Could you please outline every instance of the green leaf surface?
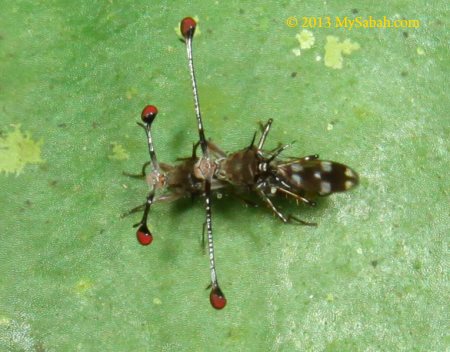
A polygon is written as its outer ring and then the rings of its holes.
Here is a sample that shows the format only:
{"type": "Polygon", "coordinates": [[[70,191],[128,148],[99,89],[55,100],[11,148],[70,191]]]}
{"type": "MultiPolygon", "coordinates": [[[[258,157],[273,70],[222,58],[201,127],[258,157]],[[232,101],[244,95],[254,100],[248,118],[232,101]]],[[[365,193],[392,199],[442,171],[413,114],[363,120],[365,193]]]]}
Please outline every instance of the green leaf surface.
{"type": "Polygon", "coordinates": [[[443,351],[449,348],[449,128],[449,10],[447,2],[396,1],[368,2],[282,2],[192,1],[183,4],[167,1],[28,1],[0,2],[0,351],[443,351]],[[360,173],[361,183],[354,191],[325,198],[313,209],[279,200],[283,211],[320,224],[315,228],[282,224],[263,207],[249,208],[230,196],[214,201],[213,214],[218,276],[229,303],[223,311],[213,311],[208,301],[209,263],[200,246],[204,213],[202,202],[186,200],[153,206],[150,225],[156,239],[149,248],[138,245],[131,225],[140,220],[139,213],[122,219],[120,215],[144,201],[148,188],[145,183],[122,176],[122,171],[137,172],[148,157],[145,135],[135,124],[144,105],[152,103],[160,110],[153,132],[159,159],[170,163],[189,154],[197,135],[185,49],[174,30],[184,16],[198,16],[200,33],[193,42],[206,135],[230,152],[248,145],[259,121],[274,120],[267,147],[296,140],[287,155],[302,156],[317,153],[324,159],[346,163],[360,173]],[[418,19],[420,28],[306,28],[315,36],[312,48],[298,50],[303,16],[313,17],[418,19]],[[344,44],[336,53],[325,52],[330,35],[332,43],[357,43],[360,47],[347,54],[344,44]],[[341,69],[325,65],[325,56],[343,53],[341,69]],[[300,22],[296,28],[287,27],[285,20],[294,15],[300,22]]]}

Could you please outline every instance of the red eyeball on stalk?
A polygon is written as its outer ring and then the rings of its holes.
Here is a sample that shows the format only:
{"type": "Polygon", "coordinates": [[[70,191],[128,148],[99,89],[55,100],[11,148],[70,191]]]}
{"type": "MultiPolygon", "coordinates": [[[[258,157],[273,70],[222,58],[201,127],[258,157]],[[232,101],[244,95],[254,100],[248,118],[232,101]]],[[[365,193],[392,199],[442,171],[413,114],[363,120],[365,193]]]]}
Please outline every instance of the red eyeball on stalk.
{"type": "Polygon", "coordinates": [[[194,34],[196,27],[196,22],[193,18],[189,17],[187,17],[183,19],[180,24],[180,29],[181,33],[185,39],[191,38],[195,35],[194,34]]]}
{"type": "Polygon", "coordinates": [[[145,246],[151,244],[153,240],[153,237],[146,224],[141,224],[143,225],[140,225],[136,233],[137,238],[140,244],[145,246]]]}
{"type": "Polygon", "coordinates": [[[158,113],[158,111],[156,107],[152,105],[146,105],[141,114],[141,118],[144,123],[151,124],[155,118],[158,113]]]}
{"type": "Polygon", "coordinates": [[[220,288],[218,286],[213,288],[212,289],[210,293],[210,302],[213,307],[214,308],[218,310],[224,308],[227,302],[226,298],[225,297],[220,288]]]}

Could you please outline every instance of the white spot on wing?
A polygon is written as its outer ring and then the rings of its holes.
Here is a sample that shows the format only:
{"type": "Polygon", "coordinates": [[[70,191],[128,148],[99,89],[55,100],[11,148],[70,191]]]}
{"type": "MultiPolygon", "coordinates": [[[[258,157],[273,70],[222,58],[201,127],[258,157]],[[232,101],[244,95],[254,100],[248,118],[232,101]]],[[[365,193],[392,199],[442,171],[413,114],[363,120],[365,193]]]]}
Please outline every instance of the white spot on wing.
{"type": "Polygon", "coordinates": [[[352,181],[348,180],[346,181],[345,182],[345,189],[347,190],[353,187],[354,183],[352,181]]]}
{"type": "Polygon", "coordinates": [[[321,179],[321,172],[319,171],[315,171],[314,173],[314,177],[318,179],[321,179]]]}
{"type": "Polygon", "coordinates": [[[346,168],[345,173],[346,176],[350,178],[354,178],[355,176],[354,172],[349,168],[346,168]]]}
{"type": "Polygon", "coordinates": [[[293,174],[292,177],[293,180],[296,185],[300,185],[302,181],[301,176],[297,174],[293,174]]]}
{"type": "Polygon", "coordinates": [[[298,172],[303,171],[303,166],[297,163],[295,163],[291,165],[291,170],[294,172],[298,172]]]}
{"type": "Polygon", "coordinates": [[[332,168],[332,166],[331,162],[326,161],[322,161],[321,163],[321,167],[323,171],[327,172],[331,172],[332,168]]]}
{"type": "Polygon", "coordinates": [[[331,184],[329,182],[323,181],[322,181],[320,185],[321,186],[320,193],[321,195],[327,194],[331,192],[331,184]]]}

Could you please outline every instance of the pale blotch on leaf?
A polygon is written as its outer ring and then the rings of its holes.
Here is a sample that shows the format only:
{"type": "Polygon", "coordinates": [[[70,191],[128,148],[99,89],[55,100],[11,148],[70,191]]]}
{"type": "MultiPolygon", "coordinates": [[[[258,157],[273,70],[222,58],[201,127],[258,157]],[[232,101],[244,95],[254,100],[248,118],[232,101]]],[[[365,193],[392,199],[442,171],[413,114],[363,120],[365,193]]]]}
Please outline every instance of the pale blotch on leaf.
{"type": "Polygon", "coordinates": [[[11,321],[11,319],[9,317],[1,315],[0,318],[0,326],[3,325],[9,325],[11,321]]]}
{"type": "Polygon", "coordinates": [[[114,142],[112,144],[112,154],[108,156],[109,159],[116,160],[125,160],[129,159],[129,155],[121,144],[114,142]]]}
{"type": "Polygon", "coordinates": [[[0,138],[0,172],[11,173],[18,175],[22,172],[26,164],[35,164],[43,162],[41,158],[41,147],[43,140],[37,141],[32,140],[29,132],[22,133],[20,129],[21,125],[11,125],[15,129],[4,136],[0,138]]]}
{"type": "MultiPolygon", "coordinates": [[[[198,24],[200,20],[199,20],[198,16],[193,16],[195,17],[192,17],[195,21],[197,25],[196,26],[194,34],[194,38],[202,34],[201,33],[200,28],[198,24]]],[[[180,26],[181,20],[177,27],[174,28],[174,29],[176,33],[180,38],[184,40],[184,38],[182,34],[181,35],[180,26]]]]}
{"type": "Polygon", "coordinates": [[[425,50],[423,48],[419,47],[418,46],[416,50],[418,55],[425,55],[425,50]]]}
{"type": "Polygon", "coordinates": [[[293,54],[296,56],[300,56],[301,54],[301,49],[299,48],[296,48],[292,49],[293,54]]]}
{"type": "Polygon", "coordinates": [[[333,36],[327,36],[327,42],[325,46],[325,53],[324,62],[326,66],[335,69],[342,69],[343,65],[343,54],[348,55],[357,50],[360,49],[360,45],[357,43],[352,43],[348,38],[341,43],[337,37],[333,36]]]}
{"type": "Polygon", "coordinates": [[[296,38],[300,44],[300,48],[303,49],[309,49],[313,46],[315,42],[315,38],[313,33],[311,31],[307,30],[302,30],[300,33],[296,34],[296,38]]]}
{"type": "Polygon", "coordinates": [[[93,287],[93,283],[88,279],[81,279],[75,284],[74,289],[74,291],[78,294],[82,294],[84,293],[93,287]]]}
{"type": "Polygon", "coordinates": [[[130,100],[138,94],[138,90],[136,88],[132,87],[133,88],[128,89],[125,94],[126,98],[129,100],[130,100]]]}
{"type": "Polygon", "coordinates": [[[162,300],[159,298],[155,298],[154,297],[153,302],[155,305],[160,305],[162,304],[162,300]]]}
{"type": "Polygon", "coordinates": [[[332,293],[328,293],[326,296],[326,300],[329,302],[333,302],[334,300],[334,295],[332,293]]]}

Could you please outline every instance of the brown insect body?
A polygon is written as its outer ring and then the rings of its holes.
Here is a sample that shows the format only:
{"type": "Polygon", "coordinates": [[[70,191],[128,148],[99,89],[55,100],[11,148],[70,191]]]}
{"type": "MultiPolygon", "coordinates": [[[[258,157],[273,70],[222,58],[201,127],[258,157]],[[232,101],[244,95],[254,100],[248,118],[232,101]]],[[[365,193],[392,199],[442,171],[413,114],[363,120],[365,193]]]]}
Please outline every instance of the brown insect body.
{"type": "MultiPolygon", "coordinates": [[[[287,160],[274,157],[274,152],[277,157],[284,148],[278,148],[272,152],[267,152],[258,148],[254,143],[250,146],[239,151],[227,154],[209,140],[208,145],[213,165],[213,177],[211,181],[211,191],[222,191],[233,190],[233,193],[251,192],[262,193],[269,197],[283,194],[312,205],[318,196],[327,196],[333,193],[346,191],[357,185],[359,181],[357,173],[347,166],[336,162],[318,159],[318,155],[313,155],[301,158],[291,158],[287,160]]],[[[168,191],[155,198],[155,202],[162,201],[171,201],[183,197],[193,197],[202,195],[204,189],[205,177],[199,176],[198,167],[199,159],[196,155],[197,144],[194,148],[192,157],[181,159],[180,163],[173,165],[160,163],[161,168],[165,173],[164,177],[166,181],[164,186],[168,191]]],[[[148,177],[148,183],[154,187],[153,177],[148,177]]],[[[270,120],[266,125],[267,133],[270,128],[272,121],[270,120]]],[[[261,143],[265,141],[266,134],[263,139],[261,143]]],[[[266,204],[272,208],[271,203],[266,204]]]]}

